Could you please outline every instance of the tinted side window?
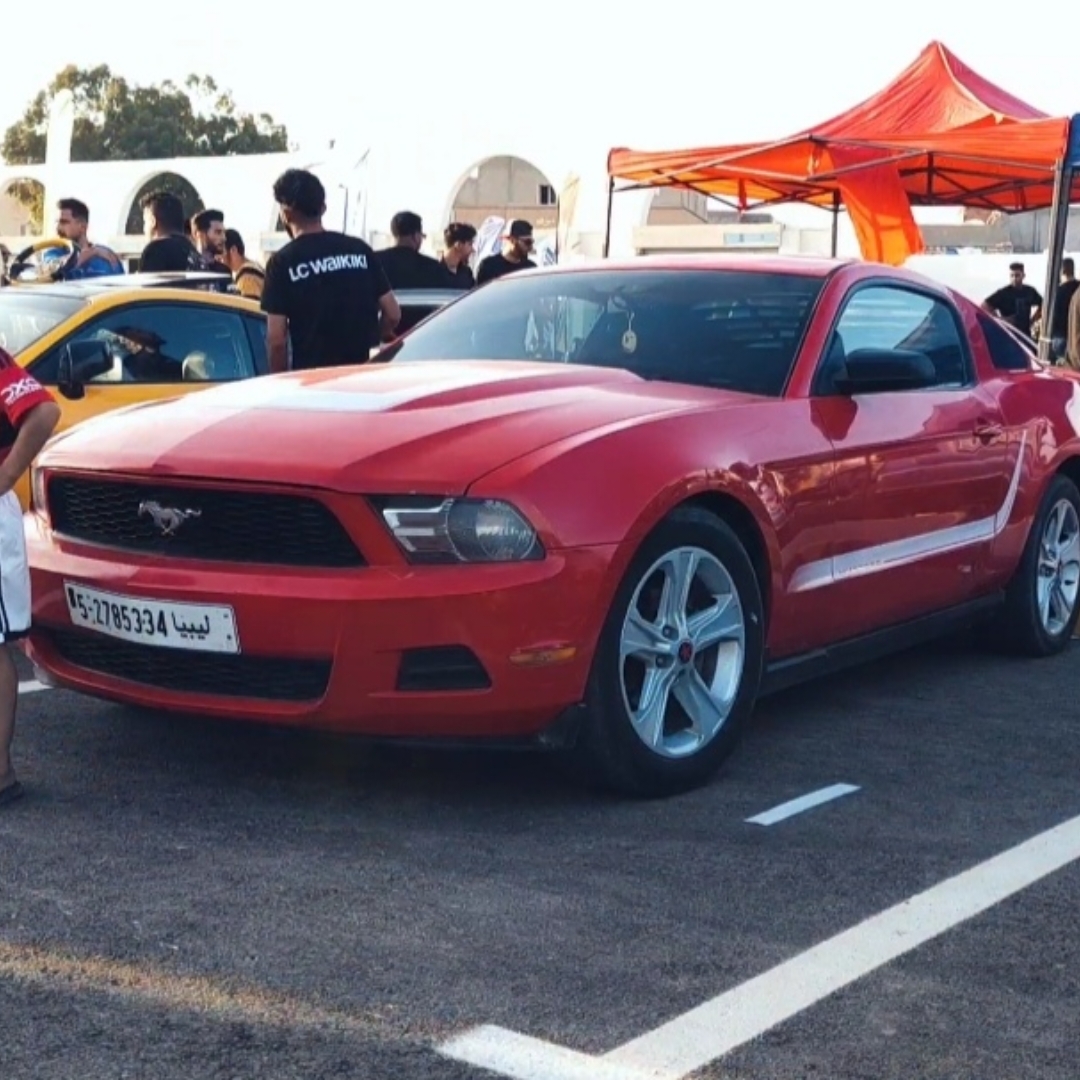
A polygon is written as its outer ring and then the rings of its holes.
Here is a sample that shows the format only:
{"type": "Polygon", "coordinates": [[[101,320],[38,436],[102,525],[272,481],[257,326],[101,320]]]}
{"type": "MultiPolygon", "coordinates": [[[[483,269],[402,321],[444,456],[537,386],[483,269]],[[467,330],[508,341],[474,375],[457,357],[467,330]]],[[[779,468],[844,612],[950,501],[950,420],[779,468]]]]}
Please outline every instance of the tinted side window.
{"type": "MultiPolygon", "coordinates": [[[[81,328],[69,340],[99,340],[107,342],[114,357],[113,370],[95,379],[95,383],[130,383],[163,384],[187,382],[221,382],[253,377],[256,373],[251,349],[241,316],[235,313],[207,306],[161,303],[157,304],[135,304],[110,311],[81,328]]],[[[45,383],[56,383],[60,353],[57,348],[32,367],[35,376],[45,383]]]]}
{"type": "Polygon", "coordinates": [[[832,379],[842,365],[845,355],[860,349],[901,349],[923,352],[933,363],[937,372],[937,387],[964,386],[971,380],[966,345],[957,319],[950,306],[928,295],[890,285],[876,285],[858,289],[847,301],[828,346],[816,385],[817,393],[832,392],[832,379]]]}
{"type": "Polygon", "coordinates": [[[993,365],[997,370],[1022,371],[1031,369],[1033,356],[1018,341],[993,318],[983,313],[979,313],[978,320],[986,341],[993,365]]]}
{"type": "Polygon", "coordinates": [[[253,355],[256,374],[261,375],[268,373],[267,330],[267,322],[265,318],[258,318],[245,315],[244,322],[248,336],[249,344],[253,355]]]}

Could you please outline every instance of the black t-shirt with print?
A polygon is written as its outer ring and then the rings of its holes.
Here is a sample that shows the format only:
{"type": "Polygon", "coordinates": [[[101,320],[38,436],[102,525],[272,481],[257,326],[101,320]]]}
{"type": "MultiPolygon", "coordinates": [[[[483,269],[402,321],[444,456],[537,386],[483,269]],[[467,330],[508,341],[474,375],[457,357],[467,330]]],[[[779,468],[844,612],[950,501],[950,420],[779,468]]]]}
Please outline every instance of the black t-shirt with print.
{"type": "Polygon", "coordinates": [[[1031,336],[1031,322],[1033,311],[1042,305],[1042,297],[1034,287],[1026,284],[1015,286],[1010,284],[1003,287],[987,298],[988,305],[999,313],[1007,321],[1027,336],[1031,336]]]}
{"type": "Polygon", "coordinates": [[[193,244],[185,236],[177,234],[150,241],[144,248],[140,258],[139,271],[149,273],[169,272],[202,271],[204,267],[202,258],[193,244]]]}
{"type": "Polygon", "coordinates": [[[392,290],[372,248],[362,240],[333,230],[300,235],[281,248],[267,263],[261,306],[267,313],[288,318],[293,370],[367,362],[371,348],[379,343],[379,299],[392,290]]]}
{"type": "Polygon", "coordinates": [[[484,258],[479,265],[476,277],[477,284],[481,285],[489,281],[510,273],[531,268],[536,268],[537,264],[530,259],[526,259],[519,262],[510,260],[500,253],[484,258]]]}

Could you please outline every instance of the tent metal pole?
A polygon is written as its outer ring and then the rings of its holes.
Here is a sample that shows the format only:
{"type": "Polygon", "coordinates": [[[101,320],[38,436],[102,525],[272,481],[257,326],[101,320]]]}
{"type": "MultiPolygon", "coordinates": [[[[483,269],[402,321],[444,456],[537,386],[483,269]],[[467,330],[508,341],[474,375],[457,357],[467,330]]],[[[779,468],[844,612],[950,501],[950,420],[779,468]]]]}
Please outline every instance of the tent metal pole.
{"type": "Polygon", "coordinates": [[[833,193],[831,235],[831,255],[834,259],[838,254],[838,223],[841,204],[840,194],[838,191],[833,193]]]}
{"type": "Polygon", "coordinates": [[[1050,323],[1058,287],[1066,240],[1073,173],[1073,169],[1068,159],[1063,159],[1056,165],[1054,195],[1050,213],[1046,276],[1041,331],[1038,344],[1039,359],[1049,363],[1051,343],[1050,323]]]}
{"type": "Polygon", "coordinates": [[[606,206],[605,229],[603,248],[603,258],[609,258],[612,226],[613,202],[615,180],[612,176],[609,181],[606,206]]]}

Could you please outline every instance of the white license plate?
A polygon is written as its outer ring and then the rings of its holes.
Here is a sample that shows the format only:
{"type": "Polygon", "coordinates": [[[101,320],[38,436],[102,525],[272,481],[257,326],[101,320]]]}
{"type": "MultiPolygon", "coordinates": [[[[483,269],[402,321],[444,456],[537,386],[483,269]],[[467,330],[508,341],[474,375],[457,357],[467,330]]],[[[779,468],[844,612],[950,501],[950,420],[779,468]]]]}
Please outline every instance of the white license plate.
{"type": "Polygon", "coordinates": [[[65,596],[73,625],[126,641],[168,648],[220,653],[240,653],[239,641],[234,611],[230,606],[164,602],[121,595],[65,582],[65,596]]]}

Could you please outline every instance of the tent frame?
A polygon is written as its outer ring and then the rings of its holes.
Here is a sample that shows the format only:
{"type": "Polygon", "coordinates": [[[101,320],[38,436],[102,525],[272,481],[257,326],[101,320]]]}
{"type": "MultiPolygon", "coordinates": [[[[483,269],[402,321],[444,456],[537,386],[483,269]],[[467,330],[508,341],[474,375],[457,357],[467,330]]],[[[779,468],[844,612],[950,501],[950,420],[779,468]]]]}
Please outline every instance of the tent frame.
{"type": "MultiPolygon", "coordinates": [[[[766,199],[755,199],[753,208],[790,204],[814,204],[832,214],[831,253],[834,258],[838,252],[838,224],[842,203],[840,193],[834,185],[841,176],[887,164],[900,165],[906,160],[926,158],[927,165],[918,169],[900,169],[901,177],[927,176],[927,196],[910,198],[912,206],[964,206],[998,210],[1011,214],[1040,208],[1020,205],[1016,210],[1003,210],[991,201],[992,196],[1012,191],[1021,205],[1027,187],[1045,187],[1049,180],[1053,181],[1044,305],[1044,322],[1051,316],[1064,253],[1073,185],[1080,168],[1080,113],[1069,120],[1065,155],[1052,167],[990,157],[948,153],[948,161],[986,166],[1020,168],[1031,172],[1031,178],[1002,180],[979,187],[967,187],[959,178],[986,175],[981,171],[935,166],[935,153],[903,145],[855,140],[849,141],[809,139],[815,144],[884,151],[881,159],[804,177],[755,170],[743,171],[739,178],[776,193],[766,199]],[[960,192],[943,198],[932,195],[935,176],[954,186],[960,192]],[[831,205],[823,206],[817,200],[831,194],[831,205]]],[[[614,197],[616,193],[671,187],[699,192],[740,213],[751,209],[742,199],[737,204],[727,198],[713,195],[704,186],[671,178],[683,169],[657,170],[656,178],[617,186],[615,176],[609,174],[603,256],[609,258],[614,197]]],[[[739,172],[737,161],[748,154],[808,141],[803,135],[763,146],[757,146],[699,164],[700,169],[715,169],[731,164],[734,172],[739,172]]],[[[1043,334],[1039,343],[1039,359],[1049,360],[1050,334],[1043,334]]]]}

